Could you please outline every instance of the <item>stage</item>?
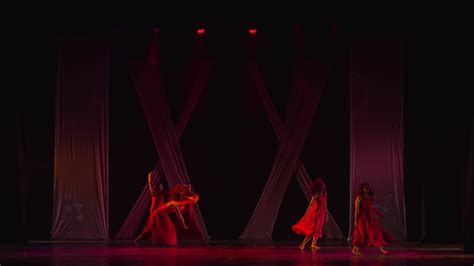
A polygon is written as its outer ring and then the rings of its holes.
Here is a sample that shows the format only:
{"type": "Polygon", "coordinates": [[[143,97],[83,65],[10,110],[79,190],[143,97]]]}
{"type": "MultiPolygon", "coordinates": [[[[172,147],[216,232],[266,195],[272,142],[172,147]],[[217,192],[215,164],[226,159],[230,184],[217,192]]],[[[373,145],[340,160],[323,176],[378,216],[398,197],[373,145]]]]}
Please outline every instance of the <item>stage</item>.
{"type": "Polygon", "coordinates": [[[70,27],[60,19],[48,27],[27,27],[5,38],[12,61],[5,65],[13,70],[11,88],[5,88],[0,146],[0,207],[2,214],[0,233],[0,265],[287,265],[474,265],[474,254],[465,252],[462,246],[447,243],[474,243],[474,108],[472,92],[462,78],[472,79],[456,59],[468,60],[455,34],[450,33],[450,27],[432,27],[375,20],[362,23],[349,19],[298,14],[298,20],[288,19],[288,14],[272,17],[255,12],[252,16],[222,14],[211,19],[201,14],[181,21],[174,16],[166,18],[152,11],[150,15],[138,14],[142,23],[131,23],[121,15],[103,25],[70,27]],[[304,236],[320,236],[321,250],[297,249],[304,236]],[[389,253],[382,255],[377,248],[361,248],[362,256],[353,255],[347,237],[353,238],[356,246],[387,246],[389,253]],[[146,240],[137,245],[130,239],[160,240],[169,246],[156,246],[146,240]],[[179,239],[212,239],[207,243],[187,243],[179,239]],[[415,240],[424,243],[398,242],[415,240]],[[275,241],[251,242],[256,239],[275,241]]]}
{"type": "Polygon", "coordinates": [[[35,242],[22,246],[0,247],[0,265],[86,265],[91,266],[104,265],[474,265],[474,254],[465,254],[460,246],[452,245],[447,246],[433,245],[398,244],[389,247],[390,253],[382,256],[376,249],[362,249],[362,256],[353,256],[348,247],[341,245],[323,245],[321,250],[313,251],[309,248],[303,251],[297,249],[293,243],[254,244],[235,242],[212,242],[206,245],[196,244],[187,244],[176,247],[159,247],[143,241],[138,247],[131,242],[78,243],[70,242],[35,242]]]}

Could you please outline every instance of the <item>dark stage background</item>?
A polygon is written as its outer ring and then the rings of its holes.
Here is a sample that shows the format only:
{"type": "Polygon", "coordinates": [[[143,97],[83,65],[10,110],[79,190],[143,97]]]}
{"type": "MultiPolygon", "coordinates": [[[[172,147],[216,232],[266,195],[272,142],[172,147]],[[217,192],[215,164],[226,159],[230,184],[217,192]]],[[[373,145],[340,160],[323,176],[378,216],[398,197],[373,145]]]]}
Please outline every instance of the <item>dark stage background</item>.
{"type": "MultiPolygon", "coordinates": [[[[451,43],[455,36],[429,32],[422,33],[396,25],[337,24],[336,34],[331,31],[331,23],[307,23],[301,25],[308,29],[308,50],[333,55],[337,63],[330,76],[330,82],[323,95],[301,156],[303,162],[312,177],[322,176],[326,178],[329,192],[329,208],[344,234],[348,233],[349,197],[349,114],[348,53],[351,40],[359,38],[404,39],[406,50],[404,105],[405,113],[405,191],[407,211],[408,240],[431,242],[463,242],[467,228],[473,224],[472,219],[465,216],[466,202],[472,202],[472,194],[463,194],[472,177],[468,170],[472,136],[473,99],[464,81],[466,73],[458,69],[464,53],[451,43]],[[332,43],[334,33],[340,37],[339,48],[332,43]]],[[[115,235],[146,181],[146,173],[152,169],[157,158],[150,133],[126,65],[127,61],[143,52],[149,40],[152,25],[115,28],[115,32],[85,29],[32,32],[28,38],[12,36],[11,49],[19,52],[13,57],[16,82],[11,91],[5,90],[5,114],[1,140],[3,168],[0,187],[2,214],[1,241],[42,240],[49,239],[52,212],[54,136],[54,108],[56,84],[56,37],[82,35],[91,38],[105,38],[113,40],[110,86],[110,238],[115,235]]],[[[247,23],[224,25],[215,23],[206,26],[208,55],[214,62],[205,92],[181,140],[183,155],[196,191],[201,194],[200,208],[212,239],[237,239],[247,223],[271,168],[277,145],[273,131],[256,93],[248,88],[246,76],[247,23]]],[[[293,60],[291,26],[273,22],[259,26],[259,60],[267,86],[280,113],[284,114],[293,60]]],[[[190,62],[196,24],[179,27],[164,23],[161,28],[165,85],[175,120],[183,104],[185,92],[183,77],[190,62]]],[[[294,177],[286,193],[275,228],[274,240],[300,239],[288,229],[305,210],[307,203],[294,177]]]]}

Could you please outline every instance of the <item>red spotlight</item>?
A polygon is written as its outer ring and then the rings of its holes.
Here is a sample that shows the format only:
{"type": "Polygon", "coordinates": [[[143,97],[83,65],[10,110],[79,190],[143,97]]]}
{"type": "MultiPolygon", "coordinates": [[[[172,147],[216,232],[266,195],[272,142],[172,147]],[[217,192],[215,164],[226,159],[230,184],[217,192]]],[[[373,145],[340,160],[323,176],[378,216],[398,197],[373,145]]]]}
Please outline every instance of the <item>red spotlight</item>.
{"type": "Polygon", "coordinates": [[[248,30],[249,34],[254,35],[256,35],[257,31],[255,28],[252,28],[248,30]]]}
{"type": "Polygon", "coordinates": [[[204,28],[200,28],[196,30],[196,33],[199,35],[204,35],[205,31],[205,29],[204,28]]]}

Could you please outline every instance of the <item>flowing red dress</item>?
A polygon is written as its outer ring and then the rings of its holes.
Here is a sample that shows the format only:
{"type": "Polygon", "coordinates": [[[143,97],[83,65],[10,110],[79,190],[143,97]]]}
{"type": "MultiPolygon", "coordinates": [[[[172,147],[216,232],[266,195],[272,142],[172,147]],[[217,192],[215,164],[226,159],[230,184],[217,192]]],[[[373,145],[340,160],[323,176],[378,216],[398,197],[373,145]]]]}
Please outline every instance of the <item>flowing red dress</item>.
{"type": "Polygon", "coordinates": [[[327,193],[320,193],[314,196],[305,214],[292,228],[293,231],[298,234],[307,236],[322,237],[323,226],[325,222],[326,216],[326,205],[327,193]]]}
{"type": "Polygon", "coordinates": [[[353,234],[352,245],[360,247],[371,247],[369,246],[379,247],[384,246],[394,238],[384,231],[378,220],[376,220],[375,215],[376,211],[373,205],[373,197],[357,196],[361,197],[360,208],[360,214],[356,226],[354,227],[353,234]]]}
{"type": "Polygon", "coordinates": [[[160,193],[152,195],[152,202],[150,210],[150,215],[146,223],[142,234],[148,234],[148,239],[152,240],[156,242],[171,245],[177,245],[177,241],[176,230],[174,224],[169,216],[171,209],[167,208],[164,202],[165,193],[160,193]]]}
{"type": "Polygon", "coordinates": [[[177,235],[179,239],[194,240],[200,240],[204,242],[205,242],[205,239],[202,232],[200,231],[199,226],[196,220],[196,216],[193,207],[193,205],[188,205],[186,206],[181,206],[180,210],[183,216],[184,221],[188,228],[186,229],[183,227],[181,223],[176,223],[176,227],[177,235]]]}

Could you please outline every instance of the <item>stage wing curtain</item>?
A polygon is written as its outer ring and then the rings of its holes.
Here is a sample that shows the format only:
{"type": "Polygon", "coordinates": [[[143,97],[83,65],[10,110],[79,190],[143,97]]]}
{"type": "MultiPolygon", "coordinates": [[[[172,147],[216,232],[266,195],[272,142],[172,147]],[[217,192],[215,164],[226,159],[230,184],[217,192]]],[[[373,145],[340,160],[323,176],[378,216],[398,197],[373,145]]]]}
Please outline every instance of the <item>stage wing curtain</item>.
{"type": "MultiPolygon", "coordinates": [[[[169,186],[172,187],[177,184],[191,183],[178,142],[178,135],[173,125],[163,85],[161,80],[160,65],[158,46],[158,34],[155,32],[151,47],[146,61],[137,61],[131,64],[131,74],[145,114],[157,150],[159,155],[164,174],[167,179],[169,186]]],[[[193,205],[194,211],[196,213],[194,221],[204,240],[210,238],[197,205],[193,205]]]]}
{"type": "Polygon", "coordinates": [[[360,40],[352,42],[350,61],[350,156],[351,160],[350,181],[351,186],[350,219],[350,227],[352,232],[353,218],[353,201],[359,190],[359,184],[363,182],[369,183],[375,192],[375,207],[384,213],[383,226],[398,240],[406,239],[403,160],[403,60],[404,50],[401,41],[379,40],[360,40]]]}
{"type": "Polygon", "coordinates": [[[285,123],[283,126],[283,134],[280,144],[272,169],[265,187],[249,222],[243,233],[239,237],[242,239],[271,240],[274,226],[283,197],[291,177],[299,160],[299,156],[308,132],[326,80],[327,78],[329,66],[326,64],[316,64],[299,57],[296,63],[293,88],[290,92],[285,123]]]}
{"type": "MultiPolygon", "coordinates": [[[[257,63],[252,57],[248,62],[249,79],[256,88],[261,99],[268,116],[275,131],[276,136],[280,142],[283,137],[284,131],[283,124],[280,119],[270,96],[265,86],[257,63]]],[[[297,160],[295,171],[299,184],[309,202],[311,195],[310,189],[311,179],[304,166],[301,161],[297,160]]],[[[343,239],[344,237],[328,209],[329,221],[324,224],[323,231],[327,239],[343,239]]]]}
{"type": "Polygon", "coordinates": [[[474,102],[471,106],[471,122],[470,133],[469,152],[467,156],[467,162],[464,173],[462,181],[463,187],[461,201],[462,199],[461,210],[462,208],[461,214],[464,219],[462,225],[465,238],[464,240],[468,243],[474,243],[473,219],[474,213],[473,211],[474,207],[474,194],[472,194],[474,187],[474,127],[474,102]]]}
{"type": "Polygon", "coordinates": [[[110,46],[109,42],[87,39],[63,39],[58,42],[59,49],[57,95],[56,104],[54,180],[53,215],[51,239],[108,239],[108,185],[109,181],[108,170],[108,90],[110,46]]]}
{"type": "MultiPolygon", "coordinates": [[[[195,46],[191,66],[191,77],[189,87],[189,95],[185,103],[175,130],[179,141],[201,96],[205,86],[210,69],[210,63],[204,56],[204,44],[202,40],[198,39],[195,46]]],[[[130,239],[136,236],[137,229],[151,201],[151,197],[148,184],[145,184],[144,187],[132,209],[122,225],[119,231],[115,237],[117,239],[130,239]]],[[[152,182],[155,184],[160,181],[163,172],[163,168],[159,160],[152,174],[152,182]]]]}

